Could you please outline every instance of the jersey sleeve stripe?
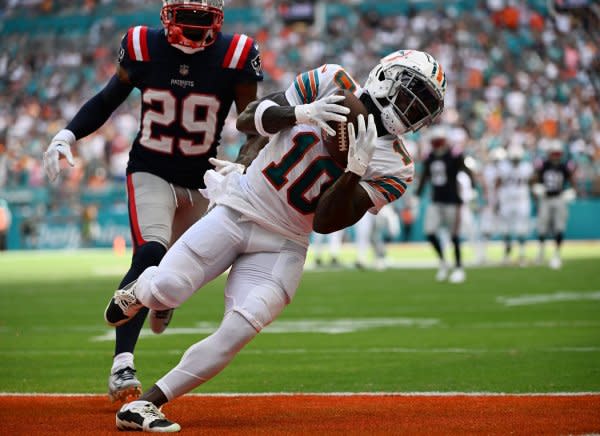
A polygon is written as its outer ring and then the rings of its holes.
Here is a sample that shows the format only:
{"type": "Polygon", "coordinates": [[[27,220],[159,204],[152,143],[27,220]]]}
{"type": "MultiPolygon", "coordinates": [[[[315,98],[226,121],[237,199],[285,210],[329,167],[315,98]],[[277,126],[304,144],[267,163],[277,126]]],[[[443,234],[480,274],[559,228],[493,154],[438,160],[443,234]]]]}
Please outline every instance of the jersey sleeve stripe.
{"type": "Polygon", "coordinates": [[[149,61],[150,59],[148,47],[147,35],[148,29],[145,25],[141,29],[140,33],[140,37],[142,56],[144,61],[149,61]]]}
{"type": "Polygon", "coordinates": [[[302,79],[302,75],[298,75],[295,81],[295,83],[296,89],[303,103],[308,103],[308,98],[306,88],[304,83],[302,79]]]}
{"type": "Polygon", "coordinates": [[[136,60],[135,55],[133,41],[133,36],[134,28],[130,28],[128,31],[127,36],[127,45],[129,58],[133,60],[136,60]]]}
{"type": "Polygon", "coordinates": [[[226,68],[237,69],[238,65],[241,59],[244,49],[249,38],[245,35],[241,34],[237,41],[230,61],[226,68]]]}
{"type": "Polygon", "coordinates": [[[307,98],[307,102],[311,102],[314,101],[316,95],[314,94],[312,89],[311,86],[309,75],[308,73],[303,73],[301,79],[302,84],[304,85],[304,89],[306,90],[307,98]]]}
{"type": "Polygon", "coordinates": [[[131,37],[132,41],[134,58],[137,61],[144,61],[149,60],[148,54],[148,50],[146,38],[147,32],[147,27],[143,26],[135,26],[133,30],[131,37]]]}
{"type": "Polygon", "coordinates": [[[311,70],[309,73],[310,84],[312,93],[314,98],[315,100],[318,94],[318,81],[317,77],[318,77],[314,70],[311,70]]]}
{"type": "Polygon", "coordinates": [[[242,52],[239,58],[239,60],[235,68],[239,69],[243,69],[249,54],[254,43],[253,39],[249,37],[247,37],[246,41],[243,47],[242,52]]]}
{"type": "Polygon", "coordinates": [[[225,68],[228,68],[233,57],[238,42],[240,38],[240,34],[235,34],[233,37],[225,56],[222,66],[225,68]]]}
{"type": "Polygon", "coordinates": [[[370,181],[369,184],[374,187],[384,195],[388,201],[393,201],[397,199],[402,196],[405,192],[407,186],[405,182],[396,177],[385,177],[372,181],[370,181]]]}

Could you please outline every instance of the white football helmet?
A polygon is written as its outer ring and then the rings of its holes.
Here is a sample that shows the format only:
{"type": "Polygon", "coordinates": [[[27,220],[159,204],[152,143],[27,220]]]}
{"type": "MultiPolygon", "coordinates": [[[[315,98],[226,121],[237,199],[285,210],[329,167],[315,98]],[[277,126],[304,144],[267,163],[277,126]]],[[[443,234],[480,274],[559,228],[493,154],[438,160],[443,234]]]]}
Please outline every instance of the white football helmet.
{"type": "Polygon", "coordinates": [[[218,33],[221,29],[224,16],[223,10],[224,4],[224,0],[163,0],[163,5],[161,11],[161,20],[166,31],[168,42],[174,46],[186,48],[194,50],[204,48],[214,43],[218,33]]]}
{"type": "Polygon", "coordinates": [[[381,121],[390,134],[400,135],[408,131],[414,132],[427,125],[431,124],[441,113],[443,109],[446,86],[446,77],[440,64],[428,53],[412,50],[398,50],[381,59],[378,65],[372,69],[365,85],[365,89],[381,113],[381,121]]]}
{"type": "Polygon", "coordinates": [[[494,162],[498,162],[502,161],[507,158],[507,153],[505,149],[502,147],[497,147],[492,149],[489,153],[489,155],[490,159],[494,162]]]}
{"type": "Polygon", "coordinates": [[[507,155],[508,159],[512,161],[519,161],[523,159],[525,155],[525,151],[522,146],[518,145],[513,145],[508,148],[507,155]]]}

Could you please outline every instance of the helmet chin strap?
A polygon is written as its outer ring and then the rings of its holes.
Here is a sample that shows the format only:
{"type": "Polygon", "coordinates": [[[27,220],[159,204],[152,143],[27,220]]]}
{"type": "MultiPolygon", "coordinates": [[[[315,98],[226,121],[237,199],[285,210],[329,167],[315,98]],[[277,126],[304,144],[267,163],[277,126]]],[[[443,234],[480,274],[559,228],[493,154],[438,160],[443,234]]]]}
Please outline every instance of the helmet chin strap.
{"type": "Polygon", "coordinates": [[[392,108],[389,106],[384,107],[376,98],[372,98],[366,90],[361,94],[360,99],[363,103],[369,112],[374,114],[379,136],[383,136],[389,134],[398,136],[405,132],[406,129],[401,121],[396,116],[392,108]],[[391,110],[391,116],[387,113],[386,109],[391,110]],[[376,116],[378,112],[380,116],[376,116]]]}
{"type": "Polygon", "coordinates": [[[407,129],[403,122],[396,115],[394,110],[391,105],[386,105],[381,111],[381,116],[382,122],[384,126],[390,133],[394,135],[399,136],[406,132],[407,129]]]}

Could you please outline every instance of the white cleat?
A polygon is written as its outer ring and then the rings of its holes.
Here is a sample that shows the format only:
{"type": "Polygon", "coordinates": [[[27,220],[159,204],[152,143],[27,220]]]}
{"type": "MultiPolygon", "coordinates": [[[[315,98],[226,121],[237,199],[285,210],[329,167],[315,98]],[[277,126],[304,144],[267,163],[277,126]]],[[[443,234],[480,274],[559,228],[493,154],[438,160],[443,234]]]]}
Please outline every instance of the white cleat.
{"type": "Polygon", "coordinates": [[[560,269],[562,266],[562,262],[560,256],[556,255],[557,256],[552,257],[549,263],[550,268],[556,270],[560,269]]]}
{"type": "Polygon", "coordinates": [[[465,271],[461,268],[455,268],[450,275],[449,280],[450,283],[462,283],[466,280],[466,276],[465,271]]]}
{"type": "Polygon", "coordinates": [[[437,282],[445,281],[448,277],[449,267],[445,264],[447,263],[441,262],[435,277],[437,282]]]}
{"type": "Polygon", "coordinates": [[[161,310],[163,311],[150,310],[149,315],[149,324],[152,332],[156,334],[160,334],[164,332],[168,326],[171,320],[173,315],[174,309],[161,310]]]}

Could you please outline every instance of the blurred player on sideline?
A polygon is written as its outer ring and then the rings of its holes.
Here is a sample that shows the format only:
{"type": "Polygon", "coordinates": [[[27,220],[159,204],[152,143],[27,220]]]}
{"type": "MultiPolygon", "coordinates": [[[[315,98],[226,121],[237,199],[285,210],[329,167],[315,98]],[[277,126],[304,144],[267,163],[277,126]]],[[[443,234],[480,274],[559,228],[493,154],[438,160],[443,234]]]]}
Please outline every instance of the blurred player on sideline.
{"type": "Polygon", "coordinates": [[[533,175],[533,167],[531,163],[524,160],[525,152],[522,146],[516,144],[510,146],[507,151],[507,159],[499,164],[497,181],[499,208],[499,214],[505,247],[504,254],[504,263],[509,265],[512,248],[512,240],[515,236],[519,244],[519,264],[525,267],[525,242],[530,230],[531,205],[530,196],[530,185],[533,175]]]}
{"type": "MultiPolygon", "coordinates": [[[[116,73],[102,90],[85,104],[66,127],[55,136],[44,155],[44,166],[50,180],[55,180],[60,171],[59,159],[65,158],[70,165],[74,165],[71,149],[75,142],[98,130],[136,87],[141,91],[142,107],[139,131],[132,145],[127,170],[127,187],[130,221],[134,251],[130,268],[120,283],[120,288],[135,280],[146,268],[158,264],[168,249],[206,210],[208,202],[197,190],[204,187],[203,174],[214,166],[209,162],[216,154],[224,122],[232,103],[240,113],[257,96],[257,83],[262,77],[259,52],[252,39],[246,35],[221,33],[223,18],[223,0],[204,0],[192,1],[164,0],[161,12],[162,28],[132,27],[122,39],[116,73]]],[[[133,352],[148,310],[143,308],[131,322],[116,329],[115,353],[108,384],[111,401],[124,401],[141,395],[141,384],[136,376],[133,352]]],[[[173,311],[150,311],[150,326],[155,333],[161,333],[170,320],[173,311]]],[[[238,160],[247,164],[248,149],[242,149],[238,160]]],[[[223,163],[213,160],[219,169],[223,163]]]]}
{"type": "Polygon", "coordinates": [[[440,65],[427,53],[408,50],[395,52],[382,59],[370,74],[364,89],[360,89],[342,67],[329,64],[299,75],[285,93],[273,94],[250,106],[238,117],[238,128],[247,133],[259,133],[272,137],[243,175],[234,171],[221,180],[212,170],[206,173],[209,196],[217,205],[186,232],[169,251],[158,266],[148,268],[135,283],[116,292],[105,313],[106,319],[113,324],[127,323],[143,305],[159,311],[179,306],[200,288],[230,267],[225,292],[225,315],[219,328],[212,334],[189,348],[177,365],[138,400],[124,405],[116,416],[117,428],[156,432],[179,431],[181,426],[168,420],[157,408],[209,380],[221,371],[249,341],[276,318],[294,297],[301,277],[311,232],[330,233],[353,225],[368,211],[376,212],[401,196],[413,177],[414,167],[401,142],[400,135],[408,131],[416,131],[434,121],[442,111],[446,80],[440,65]],[[321,118],[313,118],[320,109],[341,100],[335,95],[340,88],[349,90],[359,97],[369,113],[368,122],[360,115],[357,130],[348,122],[348,157],[345,169],[333,160],[323,143],[323,132],[336,134],[321,118]]]}
{"type": "Polygon", "coordinates": [[[428,136],[433,150],[425,160],[422,172],[416,192],[416,196],[420,197],[426,184],[430,181],[432,188],[432,200],[425,213],[425,234],[432,245],[439,259],[440,263],[436,276],[436,280],[443,281],[447,279],[452,283],[460,283],[465,281],[466,275],[462,265],[460,232],[461,228],[461,207],[463,202],[460,196],[457,177],[459,172],[463,170],[473,181],[473,176],[470,169],[465,165],[465,157],[459,149],[450,147],[447,141],[447,133],[444,126],[439,125],[434,127],[428,136]],[[444,252],[438,232],[441,228],[445,228],[449,231],[454,250],[455,266],[452,272],[448,276],[449,266],[445,259],[444,252]]]}
{"type": "Polygon", "coordinates": [[[550,268],[559,269],[562,265],[560,251],[568,216],[568,203],[576,198],[575,179],[574,180],[575,165],[570,161],[563,161],[563,145],[559,139],[550,142],[548,149],[548,155],[547,159],[536,162],[536,168],[533,187],[533,192],[538,200],[538,228],[539,248],[538,261],[541,265],[545,260],[545,240],[553,235],[555,242],[555,251],[550,261],[550,268]],[[566,183],[571,184],[568,189],[566,183]]]}
{"type": "Polygon", "coordinates": [[[324,251],[327,249],[329,253],[329,266],[336,268],[341,266],[340,257],[342,243],[344,235],[344,230],[340,230],[326,235],[321,233],[313,232],[311,247],[313,251],[315,266],[320,267],[325,265],[324,256],[324,251]]]}
{"type": "Polygon", "coordinates": [[[480,225],[481,233],[481,250],[482,256],[479,263],[485,264],[487,260],[487,244],[498,232],[500,221],[498,217],[498,192],[497,183],[499,168],[506,157],[506,150],[502,147],[496,147],[490,151],[489,155],[490,161],[483,167],[482,178],[484,206],[481,216],[481,221],[480,225]]]}

